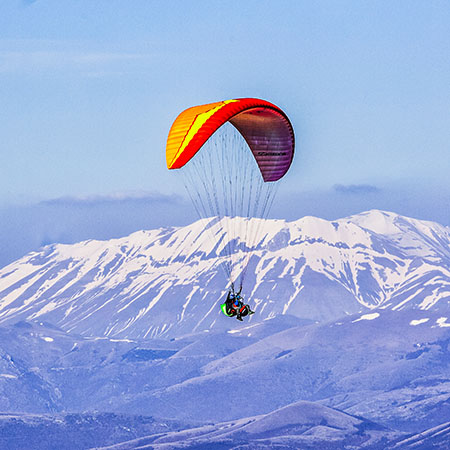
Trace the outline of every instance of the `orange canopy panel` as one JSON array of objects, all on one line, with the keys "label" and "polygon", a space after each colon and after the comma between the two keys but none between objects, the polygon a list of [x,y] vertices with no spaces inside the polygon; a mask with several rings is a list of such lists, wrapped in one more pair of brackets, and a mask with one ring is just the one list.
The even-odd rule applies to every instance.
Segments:
[{"label": "orange canopy panel", "polygon": [[201,148],[214,132],[226,122],[230,122],[241,134],[246,141],[255,158],[265,182],[276,181],[285,175],[291,164],[294,152],[294,134],[292,126],[287,116],[283,111],[273,104],[263,100],[252,98],[244,98],[242,99],[229,100],[188,108],[177,117],[170,130],[166,148],[166,161],[169,169],[177,169],[183,167]]}]

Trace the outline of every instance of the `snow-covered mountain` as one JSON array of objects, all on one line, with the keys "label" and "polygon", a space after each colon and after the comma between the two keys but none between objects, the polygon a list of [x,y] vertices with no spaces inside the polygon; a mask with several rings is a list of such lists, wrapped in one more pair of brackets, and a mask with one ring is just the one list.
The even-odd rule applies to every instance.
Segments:
[{"label": "snow-covered mountain", "polygon": [[[227,236],[219,220],[200,220],[186,227],[136,232],[127,237],[105,241],[87,241],[72,245],[51,245],[30,254],[0,270],[0,323],[39,319],[83,335],[137,338],[171,336],[212,329],[223,330],[229,328],[231,321],[220,313],[217,302],[226,295],[226,279],[220,267],[223,263]],[[269,220],[265,223],[261,238],[251,256],[243,294],[258,312],[248,320],[253,323],[282,314],[318,321],[332,320],[346,315],[380,308],[398,310],[409,308],[432,310],[447,308],[450,300],[450,229],[435,223],[408,218],[392,213],[375,210],[332,222],[309,216],[293,222]],[[248,226],[243,218],[235,218],[236,227]],[[249,243],[239,242],[236,248],[243,248]]]},{"label": "snow-covered mountain", "polygon": [[[251,257],[245,293],[258,312],[241,323],[221,315],[217,302],[226,294],[226,280],[221,267],[228,242],[219,220],[199,221],[187,227],[138,232],[121,239],[48,246],[0,270],[0,411],[0,448],[51,448],[85,448],[109,445],[111,449],[142,448],[369,448],[449,448],[450,376],[449,352],[450,312],[450,228],[376,210],[331,222],[310,217],[293,222],[269,220]],[[236,217],[236,227],[258,226]],[[249,242],[236,242],[236,248],[244,248]]]}]

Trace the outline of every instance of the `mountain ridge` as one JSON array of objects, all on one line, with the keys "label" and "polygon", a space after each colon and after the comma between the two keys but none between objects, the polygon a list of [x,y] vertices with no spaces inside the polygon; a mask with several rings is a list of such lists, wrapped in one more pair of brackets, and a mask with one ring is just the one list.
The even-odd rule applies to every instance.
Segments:
[{"label": "mountain ridge", "polygon": [[[13,323],[20,320],[45,320],[66,330],[86,335],[141,338],[178,335],[212,329],[227,329],[231,322],[221,314],[217,304],[226,295],[227,281],[220,267],[223,263],[227,236],[221,222],[216,218],[197,221],[186,227],[171,227],[133,233],[127,237],[103,241],[90,240],[71,245],[54,244],[31,253],[0,270],[0,323]],[[316,321],[328,321],[350,314],[384,308],[397,310],[405,308],[438,309],[447,306],[450,299],[450,228],[433,222],[412,219],[389,212],[374,210],[332,221],[309,216],[290,222],[283,220],[267,220],[261,236],[250,256],[244,293],[258,313],[249,319],[250,324],[281,314],[290,314],[300,318]],[[245,218],[232,218],[240,227]],[[246,258],[243,253],[235,255],[239,262]],[[243,226],[253,226],[257,218]],[[240,242],[240,248],[246,246],[247,242]]]}]

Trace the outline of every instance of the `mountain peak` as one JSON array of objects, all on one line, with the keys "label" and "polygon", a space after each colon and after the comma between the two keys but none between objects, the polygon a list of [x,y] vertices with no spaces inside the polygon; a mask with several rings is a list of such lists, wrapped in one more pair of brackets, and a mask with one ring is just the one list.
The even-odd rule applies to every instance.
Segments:
[{"label": "mountain peak", "polygon": [[[55,244],[32,253],[0,270],[0,321],[7,322],[38,319],[47,321],[65,330],[72,330],[85,335],[101,335],[137,338],[185,333],[210,329],[227,330],[235,323],[222,315],[218,306],[223,300],[229,285],[223,267],[229,238],[224,222],[217,218],[201,219],[185,227],[138,231],[126,237],[104,241],[89,240],[72,245]],[[261,320],[281,314],[289,314],[306,320],[325,321],[380,307],[394,309],[412,308],[429,309],[447,306],[450,295],[450,234],[448,229],[438,224],[408,218],[389,212],[374,210],[334,221],[311,217],[305,217],[296,221],[233,218],[230,223],[237,229],[263,226],[260,242],[246,242],[246,235],[241,235],[233,257],[240,263],[248,256],[244,249],[252,248],[243,291],[244,296],[258,313],[248,319],[250,326]]]}]

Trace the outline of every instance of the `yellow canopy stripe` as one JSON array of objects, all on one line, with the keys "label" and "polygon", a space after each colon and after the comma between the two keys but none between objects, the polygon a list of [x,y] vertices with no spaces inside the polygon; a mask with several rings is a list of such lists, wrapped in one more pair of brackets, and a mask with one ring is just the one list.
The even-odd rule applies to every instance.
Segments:
[{"label": "yellow canopy stripe", "polygon": [[238,100],[227,100],[219,102],[193,107],[182,112],[177,118],[170,130],[166,148],[166,161],[169,169],[173,167],[180,156],[193,139],[197,137],[200,130],[211,117],[222,108],[228,104]]}]

